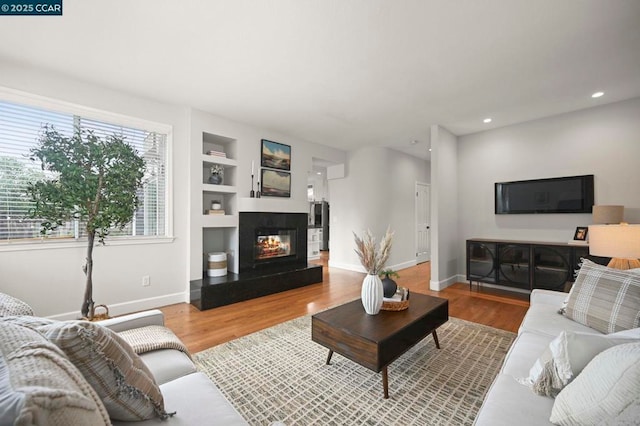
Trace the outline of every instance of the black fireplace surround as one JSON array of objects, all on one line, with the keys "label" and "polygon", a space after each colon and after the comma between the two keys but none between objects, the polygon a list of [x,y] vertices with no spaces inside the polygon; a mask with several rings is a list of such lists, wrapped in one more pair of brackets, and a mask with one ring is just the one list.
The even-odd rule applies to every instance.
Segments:
[{"label": "black fireplace surround", "polygon": [[[297,266],[307,266],[307,223],[308,219],[306,213],[276,213],[254,212],[240,212],[239,217],[239,269],[240,275],[244,272],[285,268],[290,265],[293,269]],[[288,254],[268,256],[261,255],[260,244],[266,244],[265,238],[271,241],[278,239],[278,235],[288,236],[291,247]]]},{"label": "black fireplace surround", "polygon": [[307,213],[285,213],[239,212],[239,274],[228,272],[227,276],[215,277],[208,277],[205,271],[202,279],[190,281],[190,303],[201,310],[209,309],[309,285],[322,282],[322,266],[317,264],[307,264]]}]

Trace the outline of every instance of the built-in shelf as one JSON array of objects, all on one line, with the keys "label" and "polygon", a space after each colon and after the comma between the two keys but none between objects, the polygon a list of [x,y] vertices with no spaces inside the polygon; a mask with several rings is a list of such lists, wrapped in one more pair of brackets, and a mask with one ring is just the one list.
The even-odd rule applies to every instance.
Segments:
[{"label": "built-in shelf", "polygon": [[203,215],[202,220],[202,228],[211,228],[234,227],[238,227],[238,215]]},{"label": "built-in shelf", "polygon": [[201,159],[204,165],[210,165],[219,164],[224,166],[235,167],[239,164],[237,161],[229,158],[216,156],[203,154]]},{"label": "built-in shelf", "polygon": [[236,186],[226,185],[203,184],[202,186],[202,190],[203,192],[214,193],[235,193],[238,191],[237,190]]}]

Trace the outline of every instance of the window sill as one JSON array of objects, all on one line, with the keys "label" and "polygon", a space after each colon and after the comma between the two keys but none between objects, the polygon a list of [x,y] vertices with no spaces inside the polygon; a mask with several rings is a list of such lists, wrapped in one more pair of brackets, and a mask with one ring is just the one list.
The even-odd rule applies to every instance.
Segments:
[{"label": "window sill", "polygon": [[[42,239],[37,241],[4,242],[0,243],[0,252],[36,250],[62,249],[75,248],[87,248],[87,239],[74,239],[59,241]],[[147,245],[148,244],[163,244],[172,243],[176,237],[108,237],[105,241],[105,246]],[[101,245],[97,240],[95,246]]]}]

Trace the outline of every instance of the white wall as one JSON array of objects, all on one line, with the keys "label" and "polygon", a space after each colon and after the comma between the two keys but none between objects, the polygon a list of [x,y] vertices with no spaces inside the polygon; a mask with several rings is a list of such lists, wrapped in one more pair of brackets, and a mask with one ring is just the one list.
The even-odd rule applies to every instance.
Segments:
[{"label": "white wall", "polygon": [[456,171],[458,167],[457,138],[444,128],[434,125],[431,129],[432,166],[431,175],[432,188],[431,195],[431,227],[432,231],[431,248],[431,274],[430,289],[438,291],[447,287],[457,281],[459,236],[458,223],[458,202],[457,195],[458,191]]},{"label": "white wall", "polygon": [[319,175],[313,170],[309,175],[308,180],[308,184],[313,186],[313,201],[325,201],[330,202],[330,199],[328,187],[328,183],[326,173]]},{"label": "white wall", "polygon": [[360,235],[369,228],[379,241],[389,225],[394,232],[393,246],[387,266],[398,270],[415,264],[415,181],[430,183],[430,166],[428,162],[391,149],[376,147],[369,147],[347,153],[346,174],[345,178],[328,180],[331,197],[330,252],[329,266],[359,271],[363,271],[358,258],[354,251],[353,231]]},{"label": "white wall", "polygon": [[[116,314],[179,302],[187,300],[188,290],[186,249],[188,234],[187,191],[174,191],[173,215],[175,239],[167,243],[96,247],[94,253],[94,300],[99,304],[109,304],[112,313]],[[139,98],[122,93],[72,80],[44,71],[16,66],[0,62],[0,86],[68,102],[87,107],[173,126],[173,150],[170,158],[173,164],[173,173],[170,184],[172,188],[186,188],[188,184],[188,130],[187,109]],[[86,250],[83,246],[51,249],[0,251],[0,290],[24,300],[31,305],[39,315],[73,318],[79,315],[85,283],[82,267]],[[141,287],[142,275],[150,275],[151,287]]]},{"label": "white wall", "polygon": [[[228,239],[222,245],[219,241],[203,243],[203,234],[199,218],[202,214],[201,184],[202,180],[201,170],[202,131],[236,140],[238,166],[236,172],[236,182],[238,190],[237,201],[258,211],[277,211],[308,212],[307,189],[308,177],[312,170],[312,158],[320,158],[336,163],[344,163],[346,155],[345,151],[297,139],[293,137],[229,120],[198,110],[191,110],[190,114],[192,166],[190,176],[190,200],[191,222],[189,252],[189,275],[191,280],[202,278],[204,253],[210,248],[229,249],[229,244],[237,253],[237,233],[229,230],[209,230],[204,233],[215,239]],[[251,161],[255,163],[256,183],[259,178],[260,172],[261,139],[266,139],[291,146],[291,198],[264,197],[257,199],[247,200],[251,186]],[[232,261],[235,265],[233,270],[237,270],[237,256],[231,256]]]},{"label": "white wall", "polygon": [[571,241],[576,227],[591,224],[591,214],[556,214],[494,215],[494,182],[590,174],[595,174],[595,204],[621,204],[625,206],[625,221],[640,224],[640,98],[629,100],[461,137],[458,143],[459,239],[459,274],[466,274],[464,240],[475,237],[560,242]]}]

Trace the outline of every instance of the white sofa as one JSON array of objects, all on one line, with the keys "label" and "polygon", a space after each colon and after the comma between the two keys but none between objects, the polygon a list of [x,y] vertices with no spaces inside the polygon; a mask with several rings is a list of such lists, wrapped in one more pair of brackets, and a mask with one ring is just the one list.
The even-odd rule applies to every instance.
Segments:
[{"label": "white sofa", "polygon": [[[174,416],[161,422],[157,419],[138,422],[123,422],[113,421],[113,425],[142,426],[160,424],[170,426],[205,425],[244,425],[248,424],[204,373],[198,372],[190,358],[183,352],[172,349],[162,349],[141,354],[142,361],[148,366],[160,388],[168,412],[177,412]],[[117,332],[152,325],[164,325],[164,317],[162,312],[158,310],[151,310],[135,314],[131,314],[102,321],[99,323]]]},{"label": "white sofa", "polygon": [[[76,415],[96,412],[95,405],[86,402],[99,398],[86,381],[77,377],[80,373],[56,346],[48,342],[42,343],[46,338],[34,330],[17,333],[16,329],[31,329],[31,324],[38,328],[38,321],[51,321],[33,316],[33,310],[22,301],[0,293],[0,336],[0,394],[0,424],[13,424],[16,416],[29,419],[28,424],[78,424]],[[144,421],[119,421],[102,417],[106,423],[131,426],[160,425],[172,426],[211,425],[248,425],[215,385],[206,375],[198,371],[188,355],[177,349],[160,349],[144,353],[139,356],[151,373],[160,390],[166,412],[176,414],[162,421],[157,417]],[[146,326],[164,326],[164,315],[158,309],[95,322],[118,333]],[[71,395],[62,403],[45,403],[44,395],[50,396]],[[32,374],[33,369],[45,371]],[[55,368],[51,366],[50,360],[54,360]],[[101,411],[106,417],[107,411]]]},{"label": "white sofa", "polygon": [[547,348],[550,342],[563,331],[570,331],[602,335],[597,331],[557,313],[569,295],[565,293],[538,289],[532,291],[529,310],[525,316],[519,329],[518,335],[507,354],[502,367],[486,395],[482,406],[475,420],[477,426],[496,426],[503,425],[534,426],[553,424],[549,421],[555,399],[537,395],[527,386],[519,383],[517,379],[528,377],[530,370],[540,356]]}]

